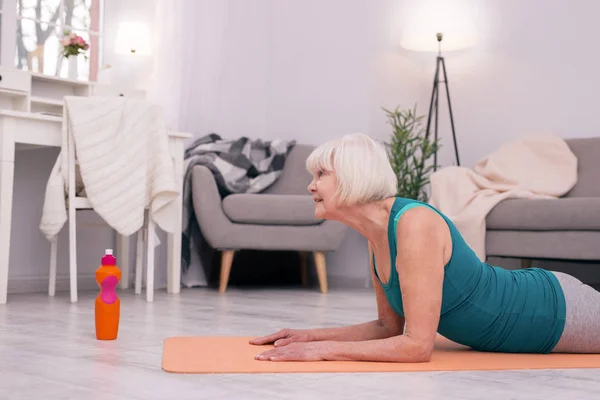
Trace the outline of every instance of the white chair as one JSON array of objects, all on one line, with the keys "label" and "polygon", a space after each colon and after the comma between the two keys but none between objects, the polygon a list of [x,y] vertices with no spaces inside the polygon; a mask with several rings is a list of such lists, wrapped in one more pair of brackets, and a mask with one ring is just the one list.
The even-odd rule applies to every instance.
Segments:
[{"label": "white chair", "polygon": [[[76,182],[76,167],[78,163],[75,157],[72,134],[69,129],[67,141],[68,149],[68,188],[67,192],[68,204],[69,236],[69,268],[70,290],[70,302],[76,303],[78,298],[77,287],[77,255],[76,232],[76,210],[94,210],[87,197],[76,197]],[[143,252],[145,246],[147,251],[146,258],[146,291],[147,302],[153,301],[154,285],[154,235],[149,233],[154,231],[155,224],[146,210],[143,227],[137,233],[135,283],[135,294],[141,294],[143,261]],[[57,241],[55,237],[51,242],[49,281],[49,286],[48,290],[49,296],[54,296],[56,289],[57,257]],[[125,267],[121,268],[122,276],[122,288],[126,288],[128,284],[129,272],[129,253],[126,249],[125,254],[115,254],[124,261],[120,264]],[[129,238],[118,237],[117,241],[121,243]],[[125,247],[128,250],[128,246],[117,246],[117,249]]]},{"label": "white chair", "polygon": [[155,223],[150,217],[150,213],[146,209],[143,228],[137,233],[136,258],[135,281],[135,294],[141,294],[143,271],[143,259],[144,245],[146,248],[146,299],[149,303],[153,301],[154,287],[154,237],[153,233],[155,228]]}]

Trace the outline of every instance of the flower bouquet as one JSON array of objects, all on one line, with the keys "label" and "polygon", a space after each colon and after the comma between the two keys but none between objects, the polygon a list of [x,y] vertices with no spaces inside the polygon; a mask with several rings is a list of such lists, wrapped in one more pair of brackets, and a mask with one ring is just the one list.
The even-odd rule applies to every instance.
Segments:
[{"label": "flower bouquet", "polygon": [[65,35],[61,41],[63,48],[62,52],[64,57],[67,58],[81,54],[87,59],[87,55],[84,53],[90,48],[87,42],[80,36],[72,32],[65,31]]}]

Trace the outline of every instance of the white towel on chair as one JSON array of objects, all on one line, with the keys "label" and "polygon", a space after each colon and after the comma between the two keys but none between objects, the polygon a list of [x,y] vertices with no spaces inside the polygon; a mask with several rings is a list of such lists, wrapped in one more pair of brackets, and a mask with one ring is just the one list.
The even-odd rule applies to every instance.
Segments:
[{"label": "white towel on chair", "polygon": [[159,108],[145,101],[116,97],[85,97],[67,96],[65,100],[61,152],[54,166],[47,184],[40,228],[48,240],[54,238],[67,220],[66,193],[68,186],[68,129],[72,132],[78,164],[78,169],[85,192],[94,210],[114,229],[122,235],[131,235],[143,226],[144,211],[147,207],[154,221],[166,232],[173,232],[176,215],[176,202],[180,189],[177,185],[173,161],[169,151],[168,135]]}]

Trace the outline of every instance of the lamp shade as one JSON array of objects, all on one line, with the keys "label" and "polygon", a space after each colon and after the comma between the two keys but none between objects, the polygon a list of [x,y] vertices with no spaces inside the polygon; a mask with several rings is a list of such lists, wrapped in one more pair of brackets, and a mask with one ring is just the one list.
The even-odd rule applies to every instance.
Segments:
[{"label": "lamp shade", "polygon": [[474,23],[472,16],[473,9],[467,3],[459,1],[448,1],[420,0],[411,4],[411,8],[407,8],[401,31],[400,46],[408,50],[419,51],[433,51],[437,52],[440,47],[436,37],[436,33],[443,33],[443,38],[441,45],[441,51],[453,51],[467,48],[476,44],[476,35]]},{"label": "lamp shade", "polygon": [[141,22],[122,22],[119,25],[116,38],[115,49],[116,54],[126,54],[151,55],[150,36],[148,26]]},{"label": "lamp shade", "polygon": [[471,47],[477,43],[473,36],[462,34],[457,32],[449,35],[440,30],[440,31],[433,31],[425,32],[419,35],[408,36],[402,39],[400,45],[407,50],[429,52],[436,52],[441,48],[436,38],[437,32],[443,33],[443,39],[441,45],[442,51],[456,51]]}]

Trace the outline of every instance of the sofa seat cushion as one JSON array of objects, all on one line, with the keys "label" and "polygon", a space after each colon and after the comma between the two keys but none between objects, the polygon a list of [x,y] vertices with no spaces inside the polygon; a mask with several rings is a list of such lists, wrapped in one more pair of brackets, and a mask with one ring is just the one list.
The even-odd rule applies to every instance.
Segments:
[{"label": "sofa seat cushion", "polygon": [[314,202],[312,196],[308,195],[297,195],[267,194],[263,193],[255,194],[241,193],[226,196],[222,203],[224,212],[231,221],[238,223],[268,225],[318,225],[324,221],[314,217]]},{"label": "sofa seat cushion", "polygon": [[557,230],[600,230],[600,198],[590,197],[583,197],[579,198],[537,199],[508,199],[501,202],[488,214],[486,221],[487,229],[492,230],[542,230],[546,231]]}]

